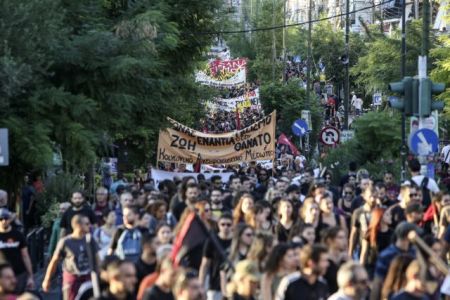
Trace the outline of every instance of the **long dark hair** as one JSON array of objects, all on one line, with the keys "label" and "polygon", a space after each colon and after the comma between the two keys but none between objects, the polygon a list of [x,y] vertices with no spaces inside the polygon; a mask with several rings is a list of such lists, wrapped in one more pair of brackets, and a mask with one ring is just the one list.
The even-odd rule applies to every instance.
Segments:
[{"label": "long dark hair", "polygon": [[266,263],[265,270],[268,274],[274,274],[278,271],[280,264],[282,261],[288,250],[293,249],[292,246],[286,243],[280,243],[275,246],[272,250]]},{"label": "long dark hair", "polygon": [[401,254],[394,258],[389,267],[387,275],[382,288],[382,299],[388,299],[392,294],[396,293],[402,289],[406,284],[406,270],[411,262],[415,259],[409,254]]}]

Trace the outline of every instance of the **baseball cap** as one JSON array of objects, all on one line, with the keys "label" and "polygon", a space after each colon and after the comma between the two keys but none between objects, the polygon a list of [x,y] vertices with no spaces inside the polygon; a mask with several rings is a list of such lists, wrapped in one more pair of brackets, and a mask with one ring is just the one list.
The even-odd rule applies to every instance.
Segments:
[{"label": "baseball cap", "polygon": [[8,219],[12,216],[11,215],[10,211],[6,208],[0,208],[0,218],[5,219],[5,218]]}]

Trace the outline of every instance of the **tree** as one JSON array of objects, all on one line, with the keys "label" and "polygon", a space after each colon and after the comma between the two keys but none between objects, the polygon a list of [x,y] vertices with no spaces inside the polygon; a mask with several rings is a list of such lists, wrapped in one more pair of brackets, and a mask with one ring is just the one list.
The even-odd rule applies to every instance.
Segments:
[{"label": "tree", "polygon": [[300,87],[300,82],[297,80],[291,80],[286,84],[279,82],[273,82],[262,84],[260,97],[263,106],[266,112],[272,112],[273,110],[277,110],[277,117],[278,121],[277,126],[277,134],[284,133],[288,135],[290,134],[292,125],[295,120],[301,118],[301,110],[310,110],[312,118],[312,131],[310,135],[311,149],[314,149],[321,126],[322,122],[322,109],[316,99],[307,100],[305,90]]},{"label": "tree", "polygon": [[360,168],[366,168],[371,174],[380,175],[387,170],[393,171],[399,168],[398,163],[400,155],[401,138],[400,131],[400,114],[383,112],[370,112],[357,119],[352,125],[355,130],[355,135],[354,139],[333,149],[331,149],[323,161],[324,165],[335,171],[335,175],[340,176],[346,171],[346,167],[350,161],[356,162]]},{"label": "tree", "polygon": [[203,32],[215,30],[218,26],[214,13],[220,8],[220,0],[183,1],[115,0],[96,1],[92,0],[69,1],[61,0],[20,0],[0,2],[0,37],[4,42],[0,52],[0,126],[9,128],[11,135],[11,166],[0,170],[3,186],[14,187],[26,172],[36,168],[46,168],[52,164],[53,154],[60,151],[67,171],[74,173],[82,173],[90,169],[99,156],[109,155],[112,144],[128,145],[131,157],[137,158],[130,166],[139,166],[153,157],[159,129],[166,126],[166,114],[190,125],[197,120],[202,111],[199,98],[208,94],[196,85],[192,74],[205,49],[211,42],[212,36]]},{"label": "tree", "polygon": [[[399,30],[396,30],[391,37],[383,35],[377,35],[367,43],[367,53],[359,58],[358,62],[351,70],[351,74],[355,79],[355,83],[364,90],[366,95],[370,95],[378,91],[387,92],[389,82],[397,81],[401,79],[401,34]],[[417,60],[421,50],[421,38],[422,34],[421,21],[415,20],[407,24],[406,35],[407,48],[406,59],[406,76],[415,76],[417,73]],[[431,38],[430,47],[435,48],[435,37],[431,32]]]}]

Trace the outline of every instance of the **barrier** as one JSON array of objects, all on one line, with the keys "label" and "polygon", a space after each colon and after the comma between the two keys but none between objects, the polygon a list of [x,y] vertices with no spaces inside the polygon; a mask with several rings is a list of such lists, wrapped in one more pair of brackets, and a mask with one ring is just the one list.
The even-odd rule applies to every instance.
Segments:
[{"label": "barrier", "polygon": [[33,272],[37,272],[38,269],[44,267],[44,228],[40,227],[34,229],[26,235],[26,239],[33,270]]}]

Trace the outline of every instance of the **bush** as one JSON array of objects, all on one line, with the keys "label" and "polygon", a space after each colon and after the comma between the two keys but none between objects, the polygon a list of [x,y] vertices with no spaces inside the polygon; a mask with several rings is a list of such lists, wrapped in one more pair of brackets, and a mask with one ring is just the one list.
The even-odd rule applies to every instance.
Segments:
[{"label": "bush", "polygon": [[45,182],[45,191],[38,195],[37,204],[37,208],[38,214],[41,218],[42,223],[44,227],[50,227],[54,219],[57,217],[58,213],[59,203],[70,201],[73,192],[81,189],[82,185],[82,181],[80,177],[66,173],[62,173],[49,178]]}]

